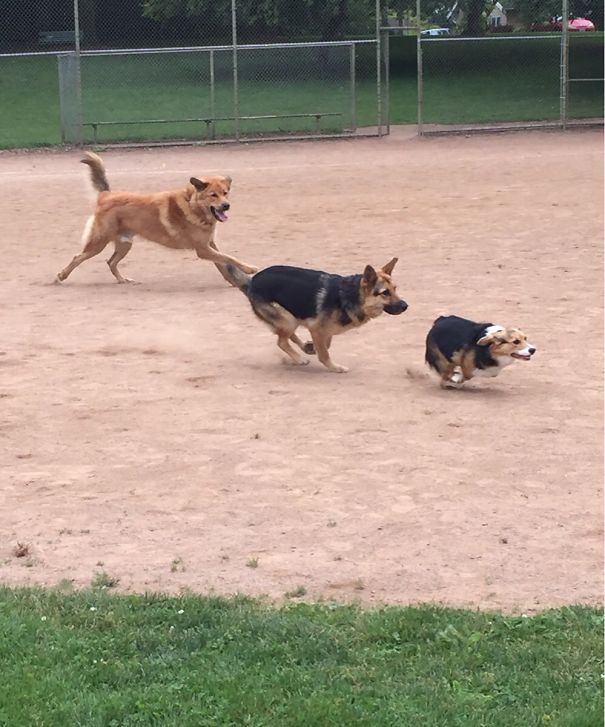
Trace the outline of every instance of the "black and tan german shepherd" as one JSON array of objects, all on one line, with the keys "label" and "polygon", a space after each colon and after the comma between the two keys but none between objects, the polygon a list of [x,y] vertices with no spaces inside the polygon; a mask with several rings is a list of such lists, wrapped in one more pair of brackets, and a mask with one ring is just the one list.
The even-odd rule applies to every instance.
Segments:
[{"label": "black and tan german shepherd", "polygon": [[[288,266],[272,266],[250,276],[230,264],[226,268],[236,284],[248,298],[255,314],[272,329],[278,337],[278,347],[287,354],[292,363],[302,365],[310,362],[291,347],[290,341],[297,345],[304,353],[317,355],[321,363],[334,373],[343,373],[349,369],[333,362],[330,357],[329,350],[333,336],[362,325],[384,312],[393,315],[402,314],[409,306],[397,294],[391,275],[398,258],[394,258],[378,271],[368,264],[362,274],[343,276],[320,271]],[[295,334],[301,324],[309,330],[312,340],[305,343]]]}]

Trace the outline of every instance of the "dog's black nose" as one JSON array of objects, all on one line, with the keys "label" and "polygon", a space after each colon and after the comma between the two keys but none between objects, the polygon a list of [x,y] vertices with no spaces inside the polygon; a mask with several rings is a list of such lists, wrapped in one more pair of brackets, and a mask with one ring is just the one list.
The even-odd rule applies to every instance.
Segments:
[{"label": "dog's black nose", "polygon": [[223,204],[222,207],[223,210],[226,211],[230,209],[230,204],[226,202],[226,203]]},{"label": "dog's black nose", "polygon": [[532,347],[530,347],[529,350],[529,354],[532,355],[536,352],[536,348]]},{"label": "dog's black nose", "polygon": [[383,309],[387,314],[396,315],[403,313],[408,307],[408,305],[404,300],[398,301],[400,302],[385,305]]}]

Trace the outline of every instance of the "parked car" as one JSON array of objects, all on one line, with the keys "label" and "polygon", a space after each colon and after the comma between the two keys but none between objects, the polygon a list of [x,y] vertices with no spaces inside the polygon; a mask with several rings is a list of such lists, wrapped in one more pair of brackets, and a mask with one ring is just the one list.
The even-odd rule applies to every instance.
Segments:
[{"label": "parked car", "polygon": [[449,36],[450,32],[449,28],[432,28],[421,31],[421,35],[427,37],[436,37]]}]

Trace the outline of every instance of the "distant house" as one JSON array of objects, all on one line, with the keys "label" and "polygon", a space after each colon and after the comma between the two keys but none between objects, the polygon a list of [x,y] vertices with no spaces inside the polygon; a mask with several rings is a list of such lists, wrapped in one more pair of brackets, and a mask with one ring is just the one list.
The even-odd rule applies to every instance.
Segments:
[{"label": "distant house", "polygon": [[516,29],[521,27],[522,23],[516,10],[514,0],[503,0],[502,2],[496,0],[493,8],[487,18],[488,25],[492,28],[509,25]]},{"label": "distant house", "polygon": [[[515,29],[521,28],[523,24],[517,11],[515,5],[515,0],[496,0],[493,4],[493,8],[486,18],[488,26],[492,28],[500,26],[511,26]],[[448,23],[460,28],[464,22],[464,13],[456,0],[447,14]]]}]

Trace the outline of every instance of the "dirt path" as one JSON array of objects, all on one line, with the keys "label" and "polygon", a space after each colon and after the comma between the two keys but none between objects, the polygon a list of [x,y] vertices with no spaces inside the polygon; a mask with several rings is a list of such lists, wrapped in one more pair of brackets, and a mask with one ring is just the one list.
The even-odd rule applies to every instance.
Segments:
[{"label": "dirt path", "polygon": [[[602,593],[602,148],[600,131],[421,140],[401,132],[388,139],[104,153],[113,188],[149,190],[177,187],[193,173],[226,172],[234,177],[231,220],[220,229],[222,249],[259,265],[290,262],[349,274],[399,255],[396,279],[410,309],[398,318],[386,317],[334,341],[334,359],[352,368],[348,375],[329,374],[315,362],[300,370],[283,365],[271,335],[252,315],[243,295],[225,285],[214,269],[185,254],[138,242],[122,267],[142,285],[116,286],[101,256],[83,265],[62,287],[48,284],[76,251],[91,202],[77,153],[0,154],[0,211],[4,280],[0,292],[0,573],[2,582],[88,585],[98,570],[119,578],[122,589],[264,594],[277,598],[302,585],[310,598],[399,603],[426,601],[526,611],[573,602],[598,602]],[[531,364],[517,363],[495,380],[481,380],[460,392],[442,392],[423,370],[423,339],[434,316],[445,311],[523,327],[539,350]],[[16,542],[29,544],[30,557],[11,555]]]}]

